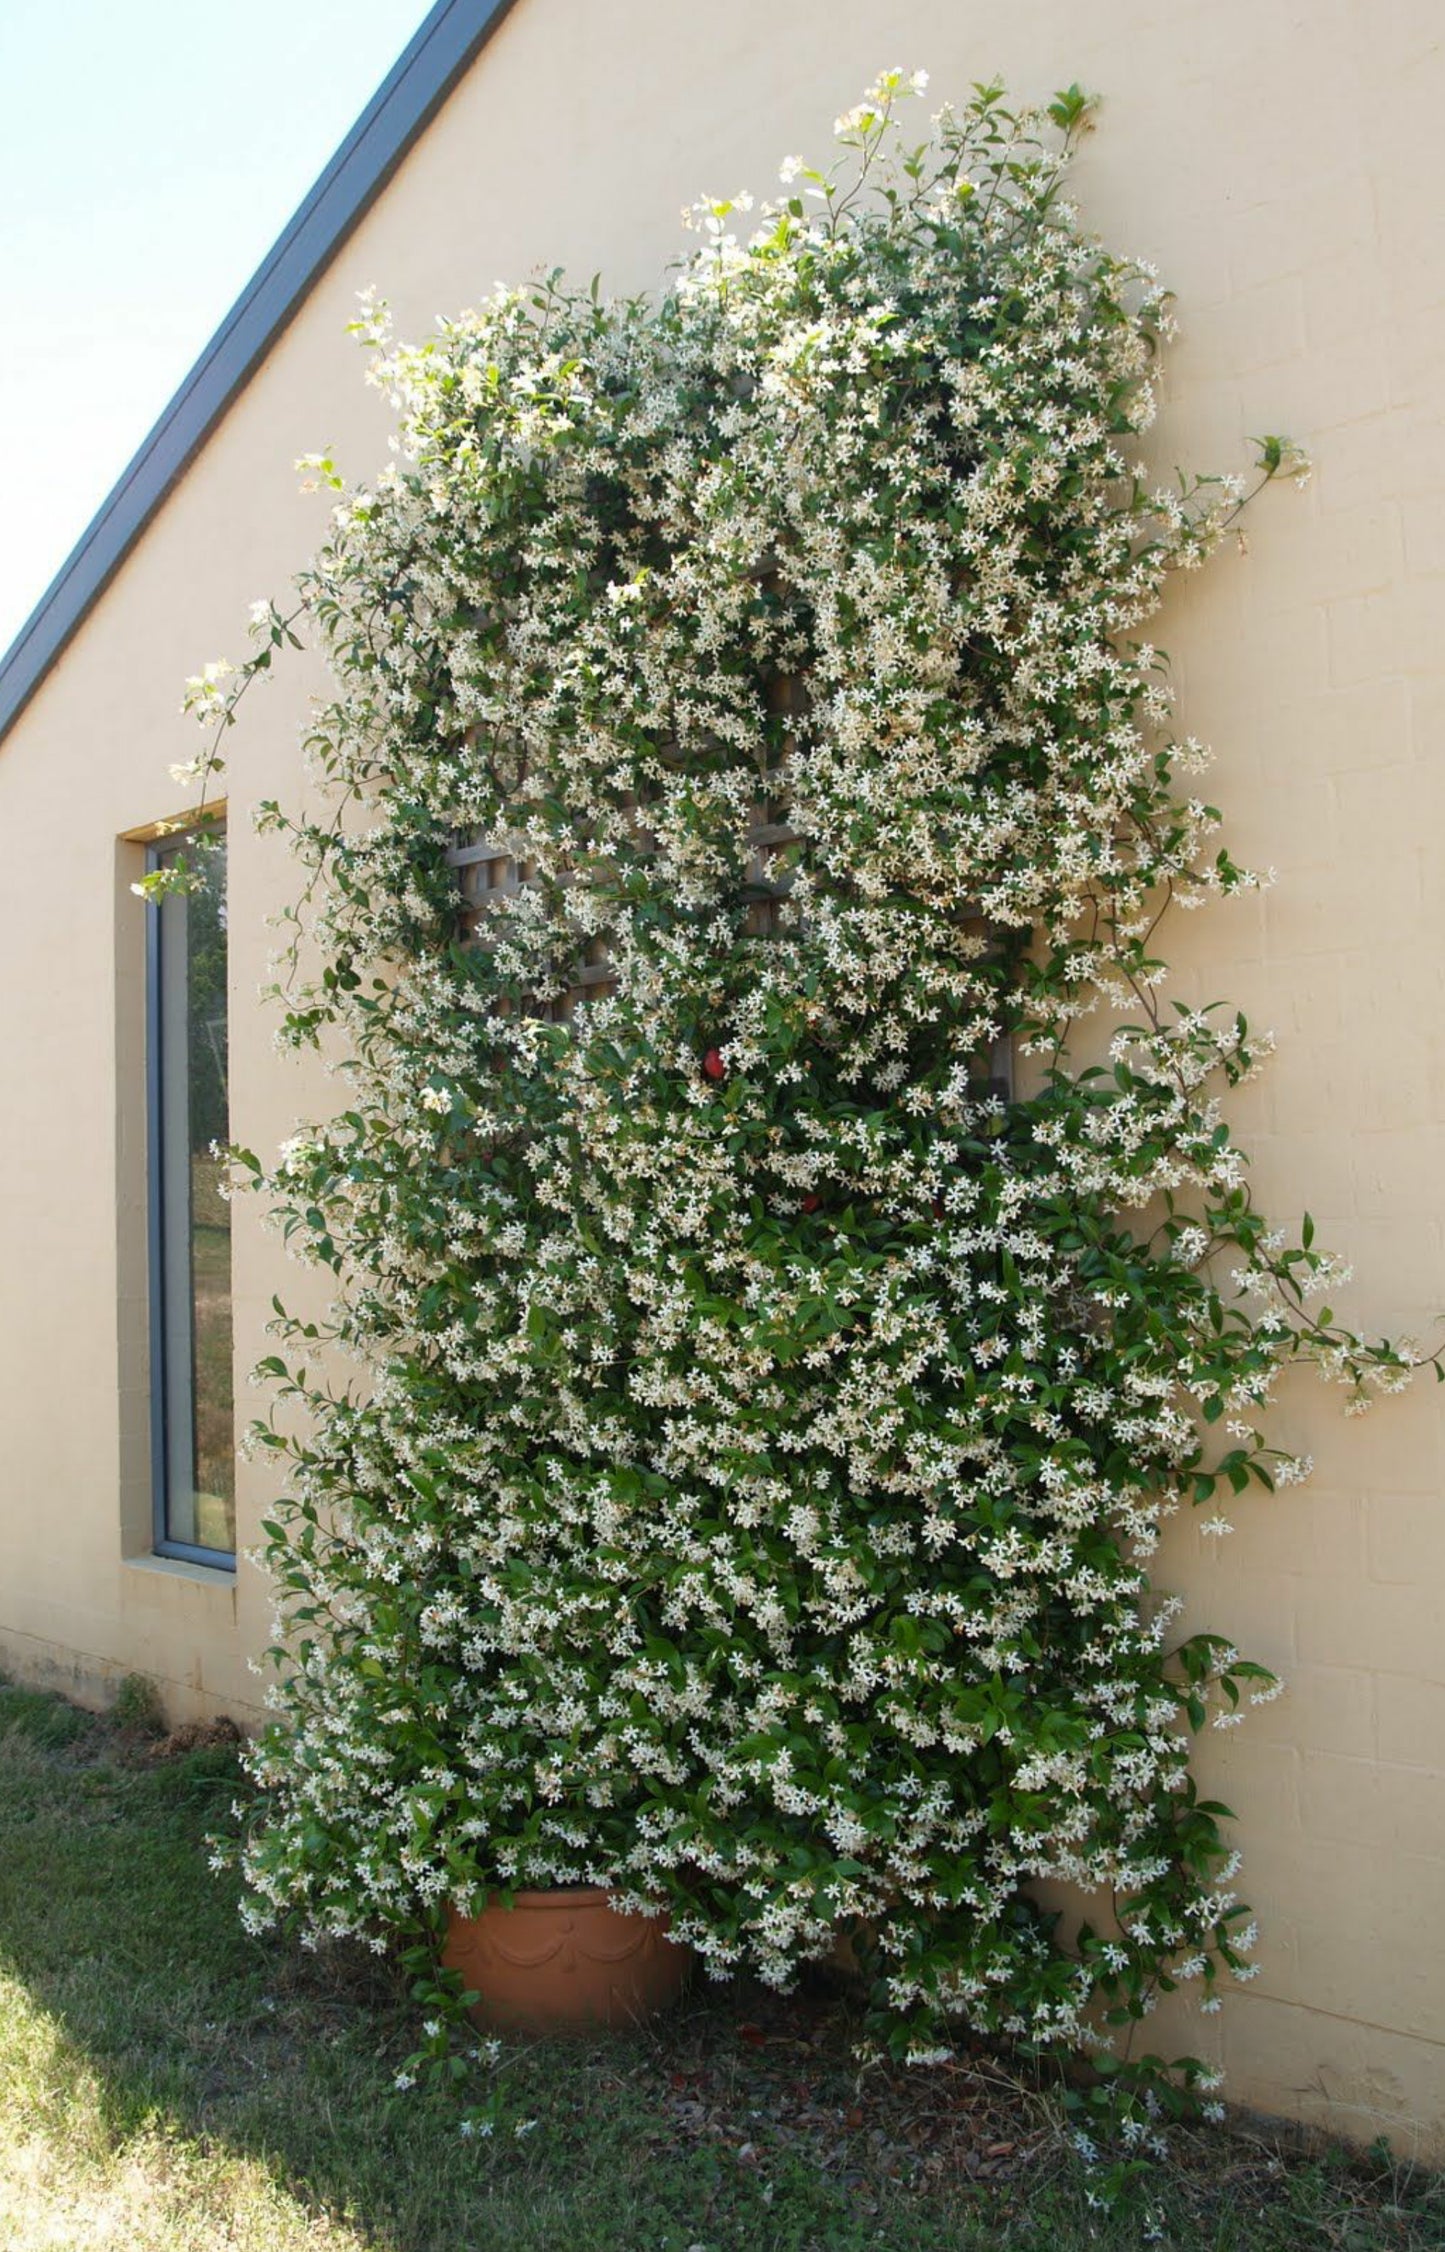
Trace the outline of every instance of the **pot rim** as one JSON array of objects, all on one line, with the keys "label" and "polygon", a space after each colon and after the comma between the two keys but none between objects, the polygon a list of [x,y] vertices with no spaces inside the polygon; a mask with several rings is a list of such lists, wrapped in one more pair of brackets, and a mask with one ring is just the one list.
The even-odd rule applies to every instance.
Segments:
[{"label": "pot rim", "polygon": [[[519,1888],[512,1892],[510,1908],[501,1897],[502,1888],[491,1887],[479,1915],[496,1911],[507,1913],[523,1908],[538,1910],[600,1904],[610,1909],[612,1897],[607,1888],[598,1886]],[[457,1910],[449,1905],[448,1915],[462,1921],[475,1919],[459,1918]],[[619,1914],[642,1915],[640,1910],[612,1910]],[[648,1917],[648,1921],[661,1921],[660,1917]]]}]

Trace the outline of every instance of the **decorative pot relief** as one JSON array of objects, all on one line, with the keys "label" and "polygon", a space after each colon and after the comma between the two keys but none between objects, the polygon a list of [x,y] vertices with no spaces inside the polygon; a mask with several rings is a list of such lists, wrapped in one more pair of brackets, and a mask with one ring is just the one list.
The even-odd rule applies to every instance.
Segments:
[{"label": "decorative pot relief", "polygon": [[481,2023],[547,2028],[622,2026],[651,2016],[677,1999],[690,1964],[690,1951],[669,1939],[666,1920],[617,1911],[597,1887],[516,1892],[511,1908],[491,1904],[473,1919],[450,1912],[442,1959],[480,1996],[472,2014]]}]

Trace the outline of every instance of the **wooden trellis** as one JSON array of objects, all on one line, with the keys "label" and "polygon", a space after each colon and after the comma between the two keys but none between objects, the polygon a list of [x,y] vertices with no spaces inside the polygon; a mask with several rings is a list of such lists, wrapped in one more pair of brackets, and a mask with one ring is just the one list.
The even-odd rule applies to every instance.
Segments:
[{"label": "wooden trellis", "polygon": [[[788,803],[779,770],[776,791],[767,788],[774,776],[762,777],[762,792],[750,808],[742,889],[746,903],[744,927],[748,935],[765,939],[779,931],[783,907],[795,883],[795,872],[783,857],[804,843],[804,834],[787,819]],[[534,880],[534,866],[499,840],[473,834],[459,837],[447,856],[458,877],[462,943],[486,947],[491,943],[495,905],[519,894]],[[524,1002],[526,1013],[560,1021],[567,1021],[581,1002],[602,997],[616,984],[604,938],[584,940],[579,954],[567,968],[565,988],[556,998]],[[987,1061],[989,1089],[1008,1100],[1012,1093],[1012,1052],[1009,1040],[995,1041]],[[786,716],[802,711],[804,699],[802,684],[787,676],[775,676],[766,692],[770,710]],[[647,843],[645,805],[630,808],[643,849]],[[784,753],[792,747],[792,735],[784,732]]]},{"label": "wooden trellis", "polygon": [[[458,876],[462,943],[488,946],[492,904],[516,895],[533,879],[533,865],[496,840],[475,836],[458,840],[447,855]],[[744,871],[745,928],[750,935],[766,939],[777,931],[782,908],[795,882],[792,869],[778,866],[779,856],[804,842],[802,833],[785,820],[754,818],[746,834],[747,858]],[[552,1000],[525,1003],[527,1012],[557,1021],[569,1020],[579,1003],[611,992],[615,981],[604,938],[585,939],[579,957],[572,963],[565,990]],[[1003,1037],[993,1043],[988,1059],[989,1090],[1007,1101],[1013,1096],[1012,1043]],[[771,799],[754,805],[754,815],[765,815],[777,802]]]},{"label": "wooden trellis", "polygon": [[[461,933],[463,944],[489,946],[495,905],[521,893],[534,879],[534,865],[499,840],[475,835],[458,838],[446,856],[456,871],[460,896]],[[767,937],[777,930],[781,908],[793,885],[792,871],[778,868],[779,855],[802,842],[802,833],[784,821],[764,819],[770,801],[759,801],[745,839],[747,857],[744,870],[745,928],[751,936]],[[583,942],[581,954],[571,966],[565,992],[554,1001],[532,1005],[534,1012],[561,1020],[570,1017],[579,1002],[605,994],[614,983],[605,940],[595,936]]]},{"label": "wooden trellis", "polygon": [[[495,904],[522,892],[534,879],[534,865],[497,840],[473,836],[459,838],[446,857],[457,872],[460,895],[460,923],[463,944],[489,946]],[[566,989],[559,999],[526,1003],[527,1013],[558,1019],[568,1018],[580,1001],[611,989],[614,982],[604,940],[595,938],[583,942],[581,955],[573,965]]]}]

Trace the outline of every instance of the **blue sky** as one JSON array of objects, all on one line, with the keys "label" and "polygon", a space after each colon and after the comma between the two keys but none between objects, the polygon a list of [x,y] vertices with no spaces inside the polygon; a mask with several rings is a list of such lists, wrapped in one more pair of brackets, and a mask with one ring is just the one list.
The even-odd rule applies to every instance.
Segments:
[{"label": "blue sky", "polygon": [[426,0],[89,0],[0,0],[0,647],[2,653],[213,331],[428,11]]}]

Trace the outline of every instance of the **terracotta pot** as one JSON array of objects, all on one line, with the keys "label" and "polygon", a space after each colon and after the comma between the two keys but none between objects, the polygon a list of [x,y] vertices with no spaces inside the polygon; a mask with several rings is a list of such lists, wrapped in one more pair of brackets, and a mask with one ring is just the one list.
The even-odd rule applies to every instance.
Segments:
[{"label": "terracotta pot", "polygon": [[656,2013],[678,1998],[692,1954],[667,1936],[667,1919],[617,1911],[600,1888],[516,1891],[510,1909],[496,1902],[471,1919],[448,1910],[448,1929],[441,1960],[480,1996],[471,2013],[478,2022],[492,2025],[564,2030],[628,2025]]}]

